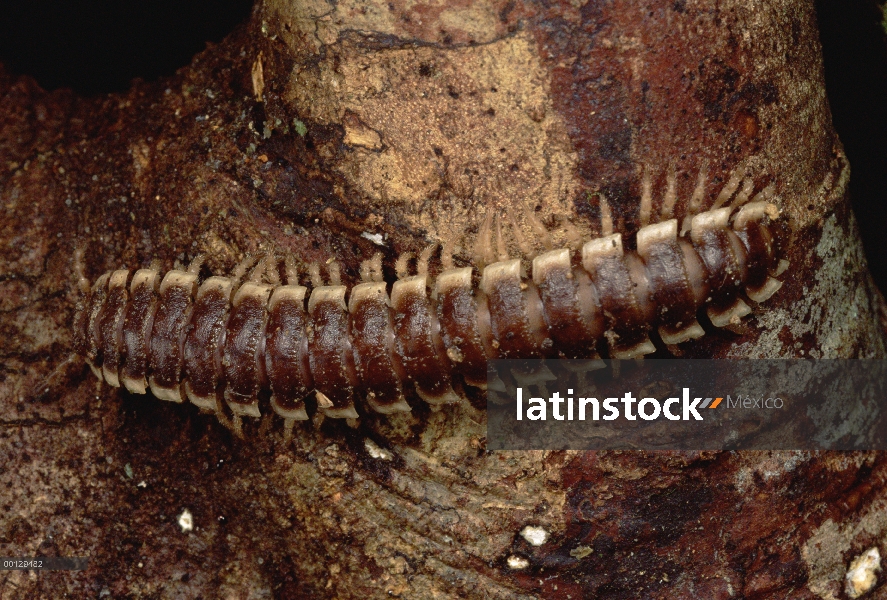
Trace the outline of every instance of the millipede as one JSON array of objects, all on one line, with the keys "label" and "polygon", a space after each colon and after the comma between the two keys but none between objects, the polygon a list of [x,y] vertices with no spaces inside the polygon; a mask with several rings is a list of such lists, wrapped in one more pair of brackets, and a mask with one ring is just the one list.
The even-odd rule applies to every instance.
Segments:
[{"label": "millipede", "polygon": [[246,257],[229,276],[200,277],[202,257],[162,275],[158,267],[103,273],[91,286],[81,275],[83,295],[74,324],[74,348],[101,381],[137,394],[151,393],[160,400],[194,403],[242,435],[242,417],[261,417],[260,396],[267,398],[273,412],[282,417],[288,439],[295,422],[309,419],[305,401],[314,395],[317,412],[327,417],[353,419],[359,416],[356,406],[383,414],[411,411],[406,392],[412,388],[421,400],[433,405],[457,403],[461,384],[485,388],[488,360],[498,358],[596,358],[601,350],[613,358],[638,358],[654,352],[653,332],[668,346],[704,336],[698,317],[702,310],[715,328],[737,323],[752,310],[746,301],[764,302],[782,286],[777,278],[786,266],[775,224],[779,217],[773,183],[759,191],[740,165],[707,209],[702,210],[707,172],[703,165],[681,222],[673,216],[677,198],[675,170],[670,167],[658,221],[654,223],[650,169],[642,177],[639,222],[633,249],[624,247],[622,233],[615,232],[607,200],[600,194],[601,236],[554,249],[543,224],[530,213],[527,217],[546,249],[537,256],[512,220],[514,234],[531,271],[528,277],[523,259],[509,256],[502,235],[502,221],[488,211],[474,246],[474,266],[456,267],[449,246],[440,247],[438,273],[432,279],[430,265],[440,246],[432,244],[418,255],[403,254],[396,260],[396,281],[385,282],[380,253],[360,265],[361,282],[348,290],[336,262],[327,262],[325,280],[318,264],[308,266],[306,284],[294,257],[269,254]]}]

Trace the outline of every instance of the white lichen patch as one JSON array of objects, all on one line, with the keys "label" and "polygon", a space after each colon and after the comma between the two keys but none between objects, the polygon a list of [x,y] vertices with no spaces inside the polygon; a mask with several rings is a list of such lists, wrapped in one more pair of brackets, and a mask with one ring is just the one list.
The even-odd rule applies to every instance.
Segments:
[{"label": "white lichen patch", "polygon": [[367,239],[378,246],[385,247],[386,245],[383,234],[377,233],[371,233],[366,231],[361,233],[361,237]]},{"label": "white lichen patch", "polygon": [[508,557],[507,562],[508,567],[514,570],[521,570],[526,569],[529,565],[529,561],[522,557],[516,555],[512,555]]},{"label": "white lichen patch", "polygon": [[368,438],[364,440],[364,446],[369,455],[373,458],[381,460],[389,461],[393,459],[393,455],[389,450],[379,447],[375,442]]},{"label": "white lichen patch", "polygon": [[745,458],[746,464],[739,468],[734,479],[734,484],[740,493],[745,493],[756,485],[756,474],[764,482],[781,479],[793,471],[800,465],[810,460],[812,453],[807,451],[777,451],[775,452],[764,452],[751,458]]},{"label": "white lichen patch", "polygon": [[[813,281],[805,288],[801,299],[781,309],[770,306],[756,315],[762,332],[757,340],[735,345],[730,351],[731,357],[770,359],[791,356],[802,350],[800,343],[786,348],[782,340],[786,326],[794,339],[799,340],[806,335],[816,335],[817,346],[808,350],[811,358],[835,358],[848,357],[848,349],[865,348],[867,354],[858,358],[873,358],[883,351],[882,341],[875,339],[859,339],[860,328],[853,324],[859,319],[875,317],[867,286],[858,284],[859,272],[865,270],[865,259],[862,248],[857,239],[855,220],[851,217],[849,223],[841,223],[836,215],[832,214],[824,220],[821,236],[814,250],[815,257],[822,261],[823,267],[818,270]],[[779,279],[788,280],[798,265],[791,265]]]},{"label": "white lichen patch", "polygon": [[549,537],[549,532],[542,527],[538,526],[526,525],[519,534],[532,546],[541,546],[546,543]]},{"label": "white lichen patch", "polygon": [[186,533],[192,531],[194,527],[193,519],[193,515],[188,509],[184,509],[182,513],[178,517],[178,523],[181,528],[183,533]]},{"label": "white lichen patch", "polygon": [[800,551],[809,572],[808,586],[809,590],[824,600],[838,600],[845,596],[840,593],[846,581],[847,567],[843,558],[850,549],[855,540],[861,536],[883,538],[887,533],[887,503],[878,499],[870,505],[863,515],[848,515],[846,523],[837,523],[830,518],[816,529]]},{"label": "white lichen patch", "polygon": [[877,582],[877,572],[881,570],[880,559],[880,554],[877,547],[873,547],[868,550],[853,560],[845,577],[845,593],[851,598],[859,598],[866,594],[874,588]]}]

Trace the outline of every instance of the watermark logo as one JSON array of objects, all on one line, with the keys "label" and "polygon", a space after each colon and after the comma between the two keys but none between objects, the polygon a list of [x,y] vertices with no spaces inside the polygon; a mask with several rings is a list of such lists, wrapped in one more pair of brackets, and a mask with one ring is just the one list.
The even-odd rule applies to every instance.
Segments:
[{"label": "watermark logo", "polygon": [[631,422],[640,419],[648,421],[656,420],[662,417],[672,421],[705,420],[699,410],[718,408],[722,401],[722,397],[691,397],[690,388],[683,388],[682,397],[671,397],[661,402],[653,397],[636,398],[631,392],[626,392],[621,398],[609,397],[601,401],[595,397],[574,397],[574,389],[568,389],[566,397],[562,397],[559,392],[554,392],[547,400],[541,397],[529,397],[525,406],[524,399],[524,388],[516,387],[516,420],[521,421],[525,419],[543,422],[549,418],[548,404],[551,405],[550,415],[556,421],[591,420],[613,421],[623,417]]}]

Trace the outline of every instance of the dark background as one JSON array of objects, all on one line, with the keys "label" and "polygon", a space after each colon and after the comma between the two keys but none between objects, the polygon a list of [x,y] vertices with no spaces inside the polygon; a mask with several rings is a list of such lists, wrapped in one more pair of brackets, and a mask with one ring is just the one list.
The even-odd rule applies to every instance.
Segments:
[{"label": "dark background", "polygon": [[[12,72],[31,75],[46,89],[70,87],[83,96],[125,91],[134,77],[150,81],[171,74],[186,64],[209,42],[217,42],[251,14],[251,0],[162,0],[153,2],[117,0],[83,1],[35,0],[27,2],[1,1],[0,6],[0,59]],[[820,0],[816,1],[823,45],[826,81],[835,124],[852,165],[850,190],[873,275],[881,290],[887,291],[887,250],[883,248],[887,218],[887,108],[887,37],[880,21],[884,18],[875,0]]]},{"label": "dark background", "polygon": [[149,81],[173,74],[176,70],[189,64],[194,55],[205,48],[207,42],[218,42],[249,17],[252,0],[0,0],[0,60],[14,73],[32,75],[44,89],[72,88],[82,96],[126,91],[134,77]]},{"label": "dark background", "polygon": [[884,245],[887,226],[887,40],[887,35],[881,24],[884,15],[873,0],[818,0],[816,4],[823,48],[826,84],[834,122],[851,164],[850,192],[872,273],[881,291],[887,293],[887,249]]}]

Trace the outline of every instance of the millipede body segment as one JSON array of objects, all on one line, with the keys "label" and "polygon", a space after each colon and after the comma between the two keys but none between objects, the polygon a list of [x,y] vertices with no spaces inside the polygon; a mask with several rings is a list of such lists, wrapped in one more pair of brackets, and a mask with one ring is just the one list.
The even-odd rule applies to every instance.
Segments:
[{"label": "millipede body segment", "polygon": [[241,416],[260,417],[259,396],[270,391],[271,409],[285,420],[288,433],[295,421],[308,419],[305,400],[314,392],[318,411],[330,417],[357,418],[356,402],[379,414],[410,411],[404,390],[411,387],[422,400],[436,405],[457,402],[459,383],[484,388],[489,358],[596,357],[604,345],[612,358],[636,358],[656,351],[650,335],[654,329],[665,344],[677,344],[705,334],[696,317],[704,310],[715,327],[735,323],[751,311],[743,297],[761,303],[779,289],[780,248],[769,221],[779,215],[774,204],[745,196],[740,208],[714,208],[685,219],[681,234],[676,218],[642,226],[636,236],[636,250],[625,250],[621,234],[610,232],[584,243],[579,252],[563,247],[533,257],[530,278],[523,275],[521,259],[505,257],[480,268],[478,281],[473,267],[454,268],[450,257],[444,257],[442,271],[432,280],[428,273],[428,252],[419,261],[418,274],[408,275],[399,260],[398,279],[389,286],[382,278],[380,258],[362,264],[362,282],[349,290],[339,282],[338,268],[330,269],[331,281],[322,281],[317,265],[311,269],[312,288],[301,285],[293,261],[265,257],[248,273],[255,259],[243,262],[231,277],[212,276],[200,281],[200,264],[162,274],[156,268],[105,273],[93,283],[75,323],[75,351],[86,359],[96,376],[114,386],[176,402],[188,401],[225,419],[226,405],[239,431]]}]

